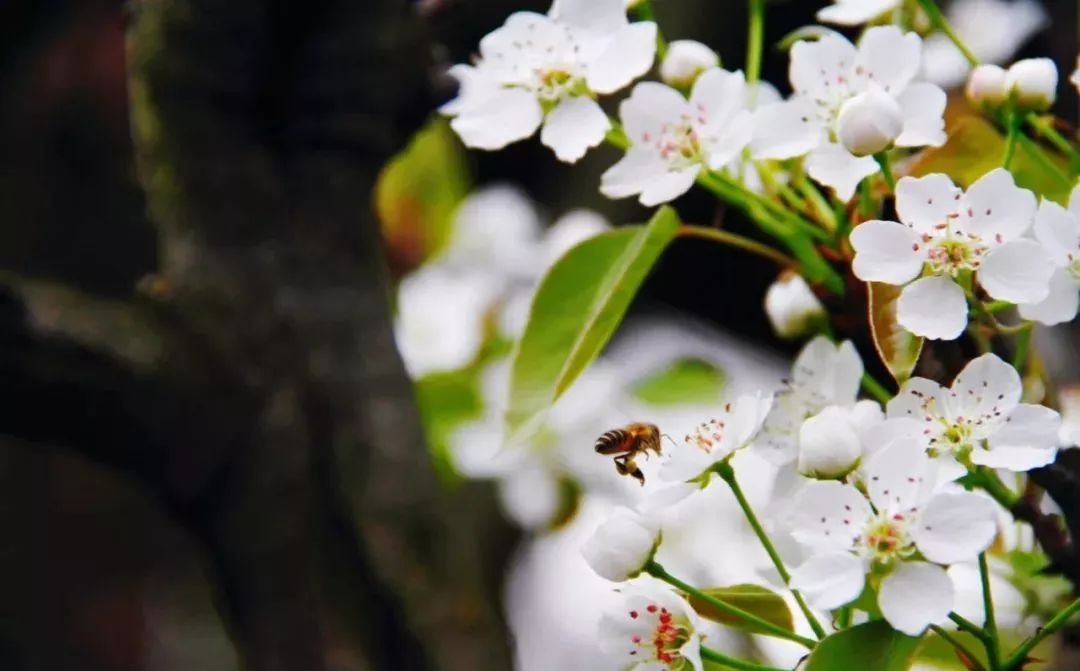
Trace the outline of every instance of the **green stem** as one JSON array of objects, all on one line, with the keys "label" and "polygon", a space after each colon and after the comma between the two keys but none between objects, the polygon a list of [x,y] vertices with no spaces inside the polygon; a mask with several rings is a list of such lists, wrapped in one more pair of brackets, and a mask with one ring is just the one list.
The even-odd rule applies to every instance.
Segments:
[{"label": "green stem", "polygon": [[1005,113],[1007,133],[1002,165],[1005,169],[1009,169],[1015,154],[1016,145],[1020,135],[1020,120],[1013,104],[1011,103]]},{"label": "green stem", "polygon": [[982,642],[986,642],[988,638],[986,632],[980,627],[959,615],[954,612],[949,614],[949,619],[955,623],[959,629],[968,633],[974,636]]},{"label": "green stem", "polygon": [[961,52],[971,67],[979,66],[979,60],[967,46],[953,29],[934,0],[917,0],[919,4],[923,9],[927,16],[932,26],[946,35],[956,46]]},{"label": "green stem", "polygon": [[863,389],[878,401],[884,404],[891,400],[893,396],[883,384],[877,380],[868,372],[864,372],[861,381]]},{"label": "green stem", "polygon": [[1024,328],[1017,333],[1015,344],[1015,348],[1012,360],[1012,364],[1022,376],[1026,367],[1027,360],[1030,349],[1030,343],[1033,331],[1033,322],[1028,322],[1024,324]]},{"label": "green stem", "polygon": [[702,659],[733,669],[740,671],[784,671],[784,670],[731,657],[720,652],[702,645],[700,651]]},{"label": "green stem", "polygon": [[645,571],[654,577],[665,582],[705,603],[707,603],[718,611],[739,619],[751,625],[764,634],[793,641],[811,649],[816,645],[816,641],[806,638],[708,594],[678,579],[666,571],[663,566],[654,561],[650,561],[645,567]]},{"label": "green stem", "polygon": [[730,194],[736,194],[735,198],[744,203],[753,203],[760,206],[785,224],[801,231],[820,241],[830,241],[830,235],[822,229],[803,219],[780,204],[748,189],[742,184],[719,172],[703,172],[698,179],[698,183],[713,191],[719,185]]},{"label": "green stem", "polygon": [[682,225],[676,233],[677,237],[692,237],[706,239],[721,243],[765,258],[785,267],[796,267],[798,264],[796,260],[766,245],[746,237],[719,229],[693,225]]},{"label": "green stem", "polygon": [[796,602],[818,639],[824,638],[826,633],[801,594],[796,590],[790,588],[791,577],[778,553],[745,496],[735,477],[734,469],[727,462],[723,462],[714,467],[715,472],[726,482],[734,495],[744,515],[785,585],[788,586]]},{"label": "green stem", "polygon": [[973,484],[983,489],[1003,507],[1007,510],[1012,511],[1018,503],[1018,497],[1004,485],[996,473],[989,469],[984,467],[979,467],[975,470],[971,471]]},{"label": "green stem", "polygon": [[985,617],[984,629],[986,636],[984,642],[988,655],[988,663],[991,671],[1000,671],[1000,647],[998,639],[998,634],[990,584],[990,576],[985,552],[979,554],[979,568]]},{"label": "green stem", "polygon": [[[760,78],[761,63],[763,50],[764,28],[765,0],[749,0],[749,22],[746,61],[746,80],[748,84],[755,84]],[[756,87],[751,87],[752,96]]]},{"label": "green stem", "polygon": [[873,218],[876,214],[871,187],[871,178],[867,177],[859,184],[859,203],[858,207],[860,215],[864,218]]},{"label": "green stem", "polygon": [[937,635],[948,643],[965,657],[978,665],[978,658],[972,650],[967,646],[957,637],[953,635],[948,631],[937,625],[931,625],[930,629],[936,633]]},{"label": "green stem", "polygon": [[1070,140],[1056,130],[1052,122],[1033,112],[1024,117],[1026,122],[1040,137],[1045,139],[1053,146],[1067,156],[1075,169],[1080,165],[1080,152]]},{"label": "green stem", "polygon": [[830,206],[828,202],[818,189],[808,180],[804,178],[796,182],[796,187],[811,204],[819,219],[829,230],[836,231],[838,228],[837,218],[836,214]]},{"label": "green stem", "polygon": [[1072,178],[1062,170],[1060,166],[1048,155],[1039,144],[1018,130],[1017,135],[1017,141],[1025,147],[1034,160],[1038,161],[1042,167],[1052,174],[1065,184],[1071,186],[1073,182]]},{"label": "green stem", "polygon": [[886,151],[875,153],[874,158],[881,169],[884,179],[891,193],[895,193],[896,182],[892,171],[888,155]]},{"label": "green stem", "polygon": [[1004,671],[1012,671],[1021,667],[1029,653],[1044,639],[1061,629],[1071,617],[1080,611],[1080,597],[1060,611],[1045,625],[1015,649],[1002,666]]}]

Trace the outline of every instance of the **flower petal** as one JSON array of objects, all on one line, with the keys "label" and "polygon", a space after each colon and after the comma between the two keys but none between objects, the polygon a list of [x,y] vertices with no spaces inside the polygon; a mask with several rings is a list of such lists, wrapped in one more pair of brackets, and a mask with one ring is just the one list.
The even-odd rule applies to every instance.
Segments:
[{"label": "flower petal", "polygon": [[904,288],[898,301],[897,312],[898,322],[911,333],[932,339],[953,340],[962,334],[967,324],[967,304],[963,291],[951,278],[942,276],[930,276],[918,280]]},{"label": "flower petal", "polygon": [[624,129],[632,145],[648,144],[655,138],[659,136],[661,127],[689,113],[691,108],[685,98],[673,88],[656,82],[643,82],[636,85],[628,98],[621,103],[619,110]]},{"label": "flower petal", "polygon": [[787,101],[761,105],[754,111],[754,130],[751,146],[752,156],[756,159],[785,159],[804,155],[826,140],[826,131],[814,112],[802,98],[795,98]]},{"label": "flower petal", "polygon": [[963,199],[967,217],[963,224],[964,231],[982,236],[986,240],[995,240],[999,243],[1020,237],[1031,227],[1037,208],[1035,195],[1031,191],[1016,186],[1012,173],[1002,168],[997,168],[984,175],[968,188]]},{"label": "flower petal", "polygon": [[1076,256],[1080,249],[1080,218],[1051,200],[1043,200],[1036,214],[1034,228],[1035,236],[1051,256],[1055,264],[1061,267],[1069,265],[1072,261],[1070,255]]},{"label": "flower petal", "polygon": [[855,47],[839,33],[829,32],[816,41],[797,41],[791,49],[790,58],[789,78],[793,89],[798,95],[820,100],[830,100],[835,97],[834,90],[839,82],[849,77],[857,55]]},{"label": "flower petal", "polygon": [[896,191],[896,206],[900,221],[914,228],[919,234],[937,235],[936,226],[947,220],[948,216],[956,210],[962,192],[946,174],[934,173],[920,178],[904,177],[897,182]]},{"label": "flower petal", "polygon": [[572,96],[562,100],[547,116],[541,133],[541,142],[553,150],[560,161],[572,163],[580,159],[588,149],[599,145],[610,127],[610,121],[597,103],[587,96]]},{"label": "flower petal", "polygon": [[949,392],[936,382],[920,377],[913,377],[905,382],[895,397],[887,403],[886,410],[889,418],[910,418],[929,425],[936,425],[938,419],[946,413],[946,398]]},{"label": "flower petal", "polygon": [[1042,245],[1032,240],[1021,239],[1008,242],[992,250],[986,255],[980,268],[977,273],[977,279],[991,297],[1016,303],[1032,303],[1044,300],[1049,292],[1049,283],[1054,270],[1054,265]]},{"label": "flower petal", "polygon": [[859,43],[857,57],[855,61],[855,71],[883,88],[885,92],[897,95],[905,89],[919,71],[921,56],[921,40],[915,32],[905,33],[895,26],[870,27],[863,35]]},{"label": "flower petal", "polygon": [[849,237],[856,254],[852,266],[853,272],[860,280],[882,282],[895,285],[902,285],[918,276],[923,266],[925,255],[917,232],[905,225],[892,221],[871,220],[856,226]]},{"label": "flower petal", "polygon": [[1022,391],[1021,379],[1015,368],[994,354],[984,354],[969,362],[957,376],[952,385],[947,404],[952,418],[963,418],[969,421],[984,423],[1001,423],[1013,412],[1019,402]]},{"label": "flower petal", "polygon": [[796,496],[791,517],[792,535],[800,544],[817,551],[849,551],[854,541],[861,533],[872,512],[869,504],[864,496],[852,486],[835,481],[814,481],[807,484]]},{"label": "flower petal", "polygon": [[824,185],[832,188],[839,199],[846,202],[851,199],[860,181],[864,178],[877,172],[880,168],[872,156],[855,157],[838,143],[829,142],[811,151],[806,160],[806,172],[815,180]]},{"label": "flower petal", "polygon": [[917,82],[908,86],[898,97],[903,119],[903,130],[894,142],[897,147],[940,146],[944,144],[947,138],[944,127],[944,113],[947,101],[947,95],[939,86],[925,82]]},{"label": "flower petal", "polygon": [[855,600],[861,593],[865,584],[866,567],[860,558],[848,552],[833,552],[814,556],[791,571],[791,587],[800,591],[814,607],[822,609],[833,609]]},{"label": "flower petal", "polygon": [[868,460],[864,468],[867,490],[870,500],[879,512],[898,513],[906,513],[917,506],[926,488],[926,476],[929,469],[929,459],[921,445],[908,441],[901,441],[879,450]]},{"label": "flower petal", "polygon": [[1024,319],[1035,320],[1049,326],[1071,321],[1076,317],[1080,303],[1080,282],[1067,271],[1059,268],[1053,274],[1049,283],[1049,291],[1047,297],[1038,303],[1023,304],[1019,305],[1019,312]]},{"label": "flower petal", "polygon": [[655,57],[657,26],[652,22],[638,22],[626,26],[616,31],[610,41],[596,59],[590,62],[587,77],[587,84],[592,91],[602,94],[610,94],[623,88],[639,77],[645,74],[652,66]]},{"label": "flower petal", "polygon": [[543,118],[543,111],[539,102],[531,92],[516,88],[501,88],[490,91],[482,100],[469,102],[458,109],[458,115],[449,123],[467,147],[486,150],[497,150],[517,141],[530,137],[539,126]]},{"label": "flower petal", "polygon": [[625,0],[556,0],[549,11],[550,17],[566,25],[600,34],[611,34],[628,25]]},{"label": "flower petal", "polygon": [[622,159],[602,175],[600,191],[610,198],[620,198],[640,194],[640,202],[645,205],[652,206],[672,200],[690,189],[701,167],[695,166],[677,171],[670,171],[666,162],[662,161],[657,153],[648,148],[632,147]]},{"label": "flower petal", "polygon": [[987,439],[991,449],[987,452],[976,450],[971,454],[973,459],[984,465],[1012,470],[1026,470],[1051,463],[1056,456],[1061,418],[1058,412],[1044,406],[1031,404],[1019,404],[1008,416],[1004,424]]},{"label": "flower petal", "polygon": [[865,23],[896,7],[900,0],[835,0],[835,4],[826,7],[818,11],[816,15],[817,20],[821,22],[849,26],[853,26]]},{"label": "flower petal", "polygon": [[911,534],[919,550],[927,560],[940,564],[950,564],[973,560],[991,544],[997,532],[997,511],[994,503],[984,496],[967,492],[941,492],[929,500],[920,512],[917,522],[911,529]]},{"label": "flower petal", "polygon": [[954,598],[954,586],[943,568],[924,562],[903,562],[883,580],[879,593],[878,604],[884,617],[894,629],[911,636],[920,636],[928,626],[944,621],[952,609]]}]

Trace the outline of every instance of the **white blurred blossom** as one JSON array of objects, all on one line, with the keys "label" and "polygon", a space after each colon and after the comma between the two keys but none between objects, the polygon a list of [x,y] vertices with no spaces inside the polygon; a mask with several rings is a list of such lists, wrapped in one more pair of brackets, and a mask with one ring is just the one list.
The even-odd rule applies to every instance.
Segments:
[{"label": "white blurred blossom", "polygon": [[965,90],[968,100],[974,104],[985,104],[993,107],[1002,104],[1008,97],[1006,86],[1006,71],[1002,67],[992,64],[984,64],[975,68],[970,75]]},{"label": "white blurred blossom", "polygon": [[638,576],[653,557],[660,542],[661,535],[655,525],[638,513],[626,508],[618,508],[599,525],[592,535],[581,547],[583,557],[593,570],[602,577],[613,582],[622,582]]},{"label": "white blurred blossom", "polygon": [[1012,64],[1006,71],[1005,86],[1008,93],[1015,98],[1017,106],[1022,110],[1045,111],[1055,102],[1058,74],[1055,63],[1050,58],[1032,58],[1018,61]]},{"label": "white blurred blossom", "polygon": [[894,9],[900,4],[900,0],[833,0],[833,4],[827,6],[818,11],[816,17],[820,22],[849,26],[857,25],[869,22]]},{"label": "white blurred blossom", "polygon": [[794,273],[789,273],[774,281],[767,290],[764,301],[765,311],[774,331],[782,338],[789,339],[817,331],[827,317],[823,306],[801,275]]},{"label": "white blurred blossom", "polygon": [[708,70],[719,66],[720,60],[716,52],[706,45],[694,40],[675,40],[668,44],[668,48],[660,66],[660,75],[663,82],[671,86],[679,88],[690,88],[699,75]]},{"label": "white blurred blossom", "polygon": [[1068,322],[1075,318],[1080,300],[1080,187],[1075,187],[1071,193],[1067,209],[1047,199],[1043,200],[1036,215],[1034,229],[1035,236],[1049,256],[1054,268],[1049,287],[1049,292],[1044,300],[1034,303],[1023,303],[1018,307],[1022,317],[1050,325]]}]

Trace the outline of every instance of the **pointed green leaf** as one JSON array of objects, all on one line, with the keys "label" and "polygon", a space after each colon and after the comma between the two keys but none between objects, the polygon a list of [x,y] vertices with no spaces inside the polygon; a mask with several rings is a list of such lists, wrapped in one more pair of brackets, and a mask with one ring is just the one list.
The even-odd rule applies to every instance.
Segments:
[{"label": "pointed green leaf", "polygon": [[678,230],[679,220],[674,210],[665,206],[659,210],[647,225],[625,227],[596,236],[577,245],[556,262],[543,279],[534,297],[525,331],[514,354],[506,422],[506,435],[511,443],[519,442],[540,428],[547,410],[595,358],[613,334],[645,278]]},{"label": "pointed green leaf", "polygon": [[[739,584],[727,587],[711,588],[701,590],[706,594],[759,617],[775,625],[790,631],[794,631],[793,619],[787,604],[781,596],[762,586],[751,584]],[[732,627],[751,632],[760,633],[758,628],[737,617],[718,611],[710,604],[690,594],[689,601],[696,612],[703,617]]]},{"label": "pointed green leaf", "polygon": [[831,635],[821,641],[811,654],[803,671],[842,671],[863,670],[884,671],[907,671],[913,663],[920,639],[908,636],[894,630],[883,619],[859,625]]},{"label": "pointed green leaf", "polygon": [[651,405],[660,406],[680,405],[692,403],[716,403],[721,399],[725,382],[724,372],[709,362],[695,358],[684,358],[674,362],[669,366],[637,381],[632,388],[632,394],[637,398]]},{"label": "pointed green leaf", "polygon": [[911,377],[920,356],[925,339],[912,334],[899,325],[896,315],[896,307],[900,292],[900,287],[882,283],[871,282],[867,284],[868,298],[868,318],[875,347],[883,363],[899,386]]}]

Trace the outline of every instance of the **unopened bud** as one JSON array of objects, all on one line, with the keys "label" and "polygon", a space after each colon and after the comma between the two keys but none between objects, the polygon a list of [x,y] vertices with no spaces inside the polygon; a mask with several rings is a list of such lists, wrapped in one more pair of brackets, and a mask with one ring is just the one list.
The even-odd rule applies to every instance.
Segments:
[{"label": "unopened bud", "polygon": [[597,528],[581,548],[582,555],[593,570],[602,577],[614,582],[621,582],[635,577],[643,571],[646,565],[653,557],[660,542],[660,531],[639,514],[625,508],[619,508]]},{"label": "unopened bud", "polygon": [[1047,58],[1035,58],[1016,61],[1006,72],[1006,90],[1014,96],[1018,105],[1022,110],[1043,111],[1049,108],[1055,100],[1058,75],[1056,66],[1052,60]]},{"label": "unopened bud", "polygon": [[660,65],[660,74],[663,81],[672,86],[680,88],[689,88],[703,71],[719,66],[719,56],[707,46],[694,40],[678,40],[670,43],[666,54]]},{"label": "unopened bud", "polygon": [[1006,76],[1006,71],[997,65],[985,64],[977,67],[970,73],[965,90],[967,98],[972,104],[996,106],[1001,104],[1007,99]]},{"label": "unopened bud", "polygon": [[862,454],[862,445],[849,416],[849,411],[839,406],[828,406],[817,415],[804,421],[799,431],[798,471],[808,477],[828,479],[840,478],[848,474],[857,466]]},{"label": "unopened bud", "polygon": [[827,318],[824,308],[803,278],[794,272],[776,280],[767,290],[765,298],[765,311],[774,330],[780,338],[791,339],[818,331]]},{"label": "unopened bud", "polygon": [[837,121],[837,133],[842,144],[855,156],[868,156],[887,149],[901,132],[903,125],[903,116],[899,105],[893,97],[876,85],[872,85],[868,90],[851,98],[841,108]]}]

